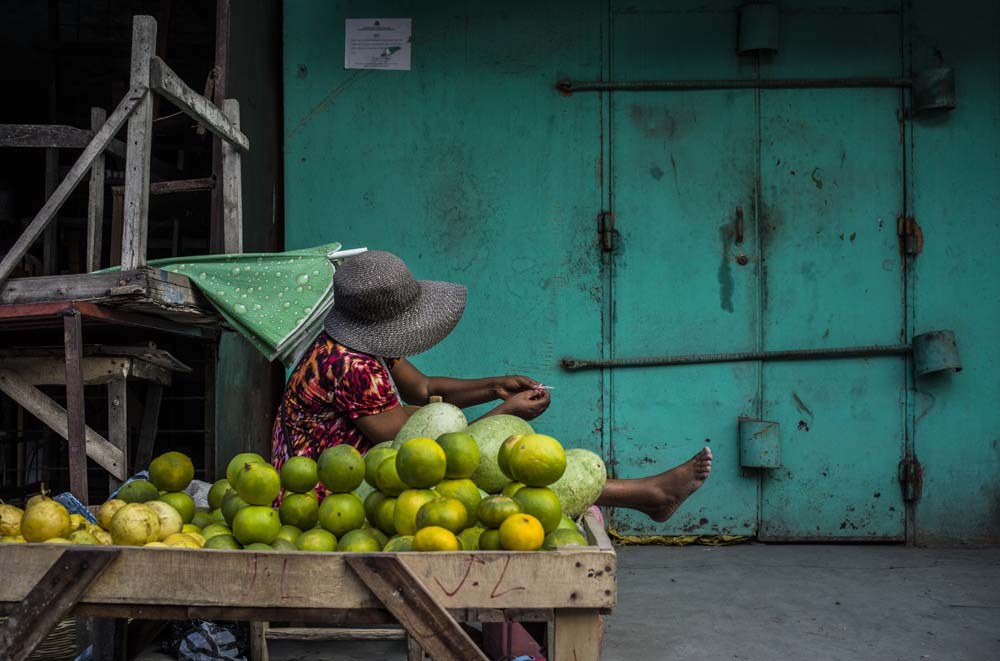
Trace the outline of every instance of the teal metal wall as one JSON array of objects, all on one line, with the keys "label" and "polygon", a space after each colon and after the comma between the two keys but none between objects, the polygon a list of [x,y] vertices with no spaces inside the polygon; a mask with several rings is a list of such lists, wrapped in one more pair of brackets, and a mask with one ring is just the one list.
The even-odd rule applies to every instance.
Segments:
[{"label": "teal metal wall", "polygon": [[[772,540],[911,540],[931,542],[987,542],[1000,540],[1000,383],[994,335],[1000,324],[1000,278],[989,252],[999,239],[1000,9],[990,3],[782,1],[780,50],[771,58],[736,55],[737,1],[505,3],[311,2],[286,0],[284,22],[285,73],[286,243],[289,249],[331,240],[395,251],[422,277],[457,280],[471,287],[467,314],[452,337],[414,362],[427,372],[463,376],[520,371],[556,386],[552,408],[537,425],[566,442],[600,451],[618,477],[634,477],[671,467],[708,442],[718,459],[712,479],[665,525],[628,512],[614,512],[615,527],[639,533],[740,533]],[[578,93],[566,98],[554,89],[555,80],[897,76],[942,63],[957,69],[959,108],[945,116],[899,121],[908,94],[889,89]],[[566,372],[557,365],[561,356],[596,358],[893,344],[938,327],[955,329],[966,370],[956,375],[913,379],[905,358],[659,367]],[[343,20],[349,17],[413,17],[413,70],[405,73],[343,70]],[[740,468],[737,428],[741,416],[776,421],[781,425],[781,468]],[[925,234],[923,254],[903,258],[894,227],[899,214],[915,216]],[[923,491],[915,503],[904,502],[897,464],[912,454],[923,464]],[[596,229],[600,211],[613,211],[621,240],[611,257],[600,250]]]}]

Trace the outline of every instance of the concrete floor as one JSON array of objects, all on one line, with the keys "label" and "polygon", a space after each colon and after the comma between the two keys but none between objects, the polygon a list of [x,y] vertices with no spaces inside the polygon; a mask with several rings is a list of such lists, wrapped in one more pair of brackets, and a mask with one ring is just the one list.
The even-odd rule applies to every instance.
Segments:
[{"label": "concrete floor", "polygon": [[[619,550],[619,605],[607,623],[603,658],[607,661],[659,659],[696,660],[734,659],[759,661],[828,660],[917,660],[980,661],[1000,658],[1000,549],[934,550],[887,546],[772,546],[755,544],[720,548],[629,547]],[[406,659],[400,643],[306,643],[275,640],[270,647],[272,661],[343,659]]]}]

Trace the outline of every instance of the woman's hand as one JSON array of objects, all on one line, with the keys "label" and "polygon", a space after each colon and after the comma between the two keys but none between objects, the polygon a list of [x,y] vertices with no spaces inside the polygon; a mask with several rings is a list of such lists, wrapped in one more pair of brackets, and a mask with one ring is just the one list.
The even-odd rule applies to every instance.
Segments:
[{"label": "woman's hand", "polygon": [[522,391],[512,395],[496,410],[499,412],[514,415],[526,420],[531,420],[542,414],[548,407],[551,401],[548,391],[531,389]]},{"label": "woman's hand", "polygon": [[536,381],[524,376],[513,375],[497,378],[496,390],[497,397],[505,401],[518,394],[528,391],[536,391],[538,385],[541,385]]}]

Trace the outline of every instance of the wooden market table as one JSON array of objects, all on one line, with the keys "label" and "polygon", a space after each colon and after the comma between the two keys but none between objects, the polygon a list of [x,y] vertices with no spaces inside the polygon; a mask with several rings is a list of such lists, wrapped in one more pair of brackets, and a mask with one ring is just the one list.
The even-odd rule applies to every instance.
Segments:
[{"label": "wooden market table", "polygon": [[[311,622],[342,626],[401,623],[413,644],[434,659],[454,660],[487,659],[457,622],[549,621],[550,660],[598,660],[603,616],[616,604],[616,553],[598,520],[588,514],[584,520],[592,547],[568,547],[550,552],[489,551],[422,553],[292,553],[121,547],[0,544],[0,609],[9,615],[0,629],[0,659],[23,659],[57,622],[67,615],[152,620],[201,618],[261,622]],[[258,657],[266,658],[266,644]]]}]

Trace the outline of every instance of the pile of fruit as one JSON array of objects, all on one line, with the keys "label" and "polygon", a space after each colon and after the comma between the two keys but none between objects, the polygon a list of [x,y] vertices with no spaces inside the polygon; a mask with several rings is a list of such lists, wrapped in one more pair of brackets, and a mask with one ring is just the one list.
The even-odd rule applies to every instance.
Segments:
[{"label": "pile of fruit", "polygon": [[207,497],[209,509],[198,509],[185,491],[195,472],[189,457],[171,451],[152,460],[148,481],[132,480],[98,509],[96,525],[43,495],[32,498],[24,510],[0,504],[0,541],[291,551],[343,551],[347,552],[493,550],[529,551],[588,544],[573,522],[599,495],[605,480],[604,463],[587,450],[565,450],[554,437],[536,433],[526,422],[513,416],[497,415],[468,426],[459,408],[436,402],[416,411],[394,440],[379,444],[363,455],[345,444],[327,449],[317,459],[293,456],[279,471],[257,454],[243,453],[230,460],[225,477],[212,485]]}]

